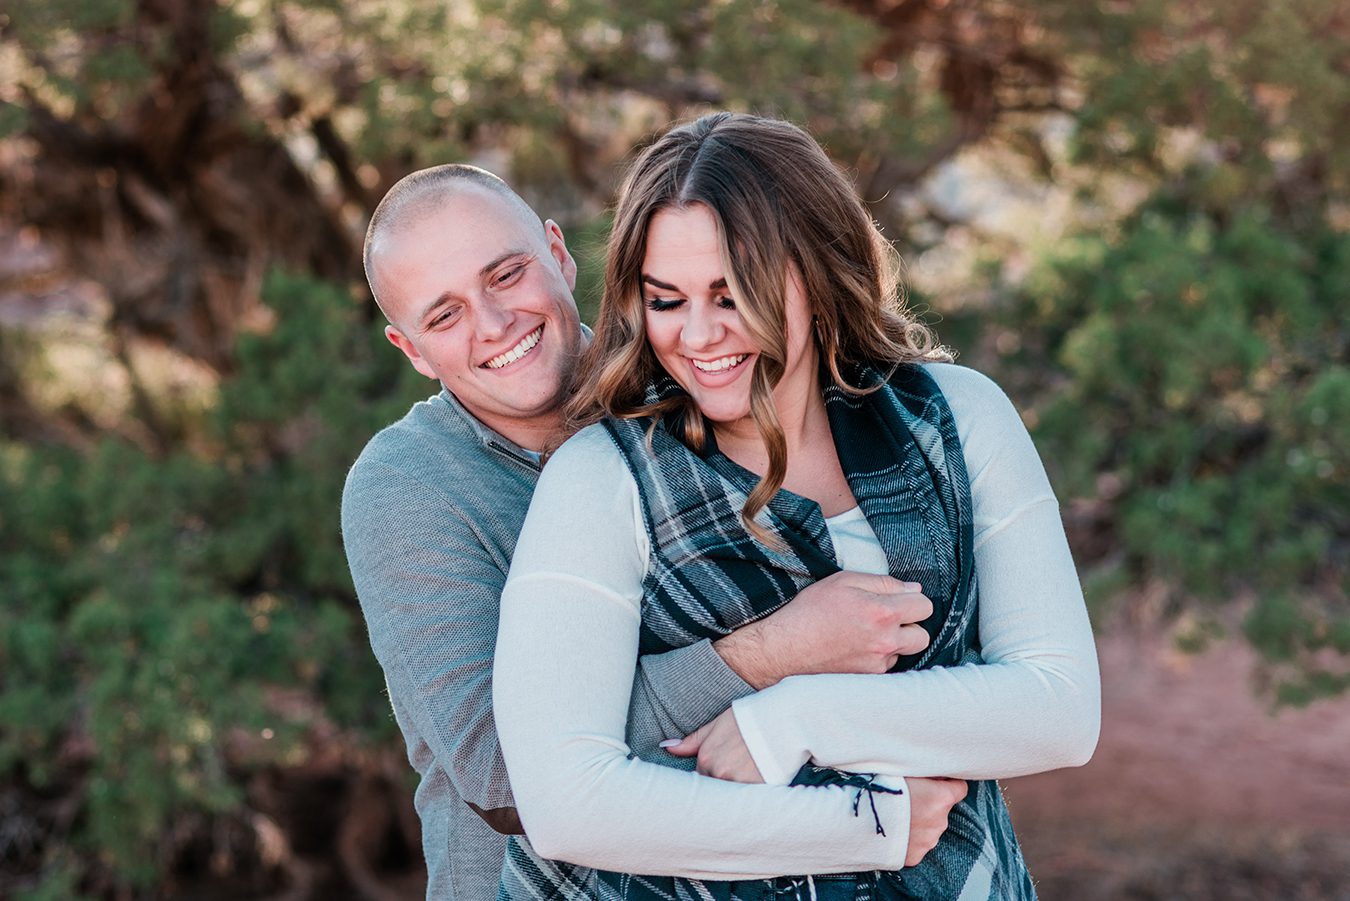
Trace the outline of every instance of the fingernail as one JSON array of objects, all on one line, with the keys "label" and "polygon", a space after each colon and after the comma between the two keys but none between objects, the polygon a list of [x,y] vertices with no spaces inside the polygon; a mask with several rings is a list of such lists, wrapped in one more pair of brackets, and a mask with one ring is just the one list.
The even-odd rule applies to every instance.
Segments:
[{"label": "fingernail", "polygon": [[682,739],[668,739],[660,742],[659,747],[663,749],[669,748],[678,745],[682,742]]}]

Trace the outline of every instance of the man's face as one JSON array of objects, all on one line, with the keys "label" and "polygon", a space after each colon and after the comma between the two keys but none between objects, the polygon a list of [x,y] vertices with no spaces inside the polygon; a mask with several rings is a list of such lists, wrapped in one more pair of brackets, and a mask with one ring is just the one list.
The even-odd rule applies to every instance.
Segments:
[{"label": "man's face", "polygon": [[577,270],[557,225],[550,221],[542,227],[505,199],[483,188],[468,185],[384,237],[371,260],[383,307],[391,322],[385,335],[406,354],[419,373],[440,380],[478,420],[525,447],[536,443],[532,438],[556,425],[556,415],[581,350],[580,322],[572,293]]}]

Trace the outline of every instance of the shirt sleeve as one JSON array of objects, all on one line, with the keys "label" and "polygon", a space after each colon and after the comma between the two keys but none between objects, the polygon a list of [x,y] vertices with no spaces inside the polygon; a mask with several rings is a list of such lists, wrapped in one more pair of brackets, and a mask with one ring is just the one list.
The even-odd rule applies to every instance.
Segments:
[{"label": "shirt sleeve", "polygon": [[515,805],[497,743],[491,707],[491,672],[497,608],[506,562],[496,558],[446,493],[380,461],[360,460],[350,473],[343,500],[344,546],[374,652],[383,669],[391,702],[411,722],[403,724],[405,733],[424,741],[462,799],[487,810]]},{"label": "shirt sleeve", "polygon": [[[411,741],[424,741],[462,799],[486,810],[515,806],[499,746],[492,708],[492,668],[500,595],[505,582],[507,561],[483,539],[474,523],[446,493],[380,461],[363,460],[352,471],[343,496],[344,545],[374,652],[385,673],[387,690]],[[661,740],[686,734],[726,709],[732,700],[751,691],[707,642],[644,658],[634,683],[629,729],[634,747],[654,749]]]},{"label": "shirt sleeve", "polygon": [[867,803],[854,815],[852,789],[738,784],[709,778],[634,758],[623,734],[636,660],[646,556],[636,486],[608,436],[593,427],[563,446],[544,470],[519,542],[502,602],[494,686],[498,728],[527,837],[541,856],[614,871],[711,879],[755,879],[792,873],[895,869],[903,865],[908,835],[908,795],[875,794],[883,835],[878,833]]},{"label": "shirt sleeve", "polygon": [[1032,441],[1012,404],[992,381],[969,369],[948,364],[928,367],[946,396],[956,419],[971,484],[975,532],[975,565],[979,589],[978,626],[984,663],[882,675],[796,675],[732,705],[744,739],[766,781],[786,783],[808,759],[822,765],[869,772],[978,779],[1011,777],[1086,763],[1095,747],[1100,723],[1099,677],[1092,631],[1054,496]]}]

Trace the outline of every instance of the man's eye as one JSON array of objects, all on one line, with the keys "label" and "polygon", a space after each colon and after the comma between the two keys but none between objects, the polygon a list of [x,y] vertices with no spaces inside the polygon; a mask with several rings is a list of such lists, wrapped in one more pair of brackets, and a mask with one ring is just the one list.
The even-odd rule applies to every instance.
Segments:
[{"label": "man's eye", "polygon": [[523,272],[525,267],[521,264],[510,268],[500,273],[494,281],[495,286],[502,287],[508,285],[516,281]]},{"label": "man's eye", "polygon": [[683,303],[682,299],[674,298],[648,297],[644,299],[644,303],[648,310],[657,312],[675,309]]},{"label": "man's eye", "polygon": [[458,316],[459,308],[455,307],[442,311],[431,320],[428,325],[433,328],[446,324]]}]

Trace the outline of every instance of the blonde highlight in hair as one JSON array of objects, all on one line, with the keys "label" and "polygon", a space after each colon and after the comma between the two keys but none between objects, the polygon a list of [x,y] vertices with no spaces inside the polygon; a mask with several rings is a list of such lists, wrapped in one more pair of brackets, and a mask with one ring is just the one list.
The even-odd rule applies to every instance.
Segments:
[{"label": "blonde highlight in hair", "polygon": [[670,129],[638,155],[621,188],[607,250],[604,292],[591,344],[581,360],[577,390],[565,411],[570,432],[608,417],[678,420],[682,440],[698,453],[706,448],[709,426],[691,398],[683,394],[648,404],[647,387],[665,373],[645,337],[642,275],[648,229],[656,213],[701,205],[716,222],[729,289],[742,321],[758,349],[750,386],[750,410],[769,457],[769,468],[749,496],[741,513],[749,529],[762,540],[767,534],[753,519],[780,489],[786,476],[787,448],[772,395],[787,362],[786,280],[798,277],[813,313],[821,360],[833,383],[853,394],[876,389],[848,384],[842,372],[849,364],[868,363],[887,370],[904,362],[951,359],[929,329],[906,312],[900,293],[896,251],[885,241],[851,185],[807,132],[785,121],[721,112]]}]

